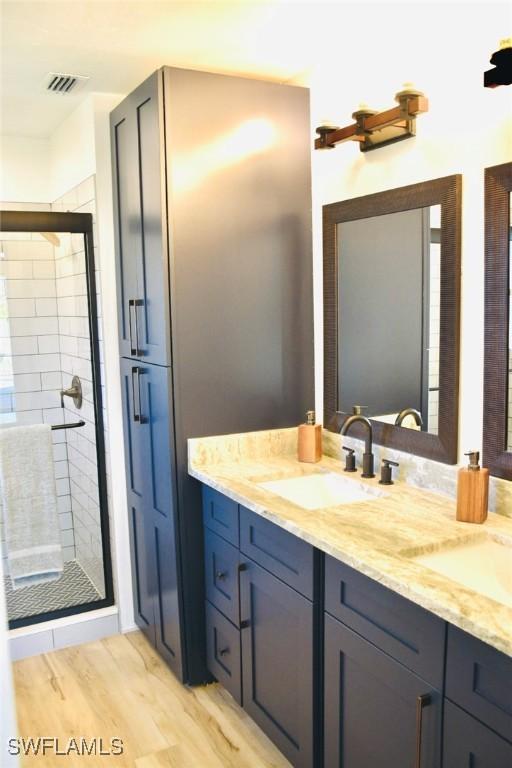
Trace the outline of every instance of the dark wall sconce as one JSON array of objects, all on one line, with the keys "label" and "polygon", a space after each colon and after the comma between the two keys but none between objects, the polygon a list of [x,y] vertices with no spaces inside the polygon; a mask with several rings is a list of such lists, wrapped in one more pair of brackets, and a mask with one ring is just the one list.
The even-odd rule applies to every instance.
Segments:
[{"label": "dark wall sconce", "polygon": [[484,72],[484,87],[494,88],[503,85],[508,85],[512,84],[512,38],[508,38],[500,41],[500,47],[498,51],[494,52],[490,60],[491,64],[495,65],[493,68]]},{"label": "dark wall sconce", "polygon": [[319,137],[315,141],[314,145],[315,149],[332,149],[339,143],[350,140],[359,142],[360,150],[364,152],[414,136],[416,132],[416,119],[417,115],[428,111],[428,100],[423,93],[414,89],[408,84],[404,84],[404,89],[395,95],[398,106],[382,112],[378,112],[363,107],[351,115],[356,122],[343,128],[331,125],[321,125],[315,130]]}]

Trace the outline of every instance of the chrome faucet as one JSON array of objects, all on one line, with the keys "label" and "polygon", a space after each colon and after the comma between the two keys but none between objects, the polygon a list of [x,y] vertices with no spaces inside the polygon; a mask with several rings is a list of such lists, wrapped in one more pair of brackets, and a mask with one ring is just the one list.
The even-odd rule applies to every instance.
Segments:
[{"label": "chrome faucet", "polygon": [[373,430],[370,420],[361,414],[364,406],[354,406],[352,415],[347,418],[342,425],[340,431],[340,435],[346,435],[354,423],[360,423],[365,426],[366,430],[365,445],[365,450],[363,456],[363,466],[362,477],[367,478],[371,478],[375,477],[374,468],[374,457],[372,451]]},{"label": "chrome faucet", "polygon": [[402,423],[407,416],[412,416],[414,419],[417,426],[423,429],[423,419],[421,413],[417,409],[411,408],[405,408],[400,411],[396,418],[395,423],[396,426],[402,426]]}]

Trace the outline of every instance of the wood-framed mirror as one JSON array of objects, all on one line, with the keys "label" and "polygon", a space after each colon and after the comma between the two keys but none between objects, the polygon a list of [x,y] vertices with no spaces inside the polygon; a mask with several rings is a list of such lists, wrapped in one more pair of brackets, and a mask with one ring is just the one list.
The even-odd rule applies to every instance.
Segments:
[{"label": "wood-framed mirror", "polygon": [[[324,424],[330,431],[338,431],[354,405],[367,406],[363,413],[371,420],[375,443],[447,463],[457,463],[458,419],[462,176],[455,175],[323,206],[324,388]],[[364,436],[357,426],[352,433],[356,438]]]},{"label": "wood-framed mirror", "polygon": [[512,476],[512,253],[511,229],[512,221],[511,209],[512,203],[512,162],[485,169],[485,332],[483,442],[483,462],[495,476],[511,480]]}]

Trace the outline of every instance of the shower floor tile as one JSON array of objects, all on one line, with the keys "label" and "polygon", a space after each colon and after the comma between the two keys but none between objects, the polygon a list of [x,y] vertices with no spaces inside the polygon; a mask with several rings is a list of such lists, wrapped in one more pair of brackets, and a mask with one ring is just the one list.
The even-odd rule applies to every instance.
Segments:
[{"label": "shower floor tile", "polygon": [[4,577],[8,619],[14,620],[74,606],[103,599],[102,595],[98,592],[80,566],[75,560],[64,563],[64,571],[62,577],[58,580],[38,585],[29,586],[13,591],[11,580],[8,576]]}]

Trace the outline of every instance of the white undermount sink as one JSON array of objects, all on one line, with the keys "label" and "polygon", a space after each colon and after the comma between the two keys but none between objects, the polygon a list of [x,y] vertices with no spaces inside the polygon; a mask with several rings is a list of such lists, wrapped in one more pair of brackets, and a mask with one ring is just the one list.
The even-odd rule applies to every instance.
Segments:
[{"label": "white undermount sink", "polygon": [[416,555],[412,559],[460,584],[507,606],[512,608],[512,542],[507,543],[484,534],[478,537],[461,542],[434,552]]},{"label": "white undermount sink", "polygon": [[259,487],[263,488],[305,509],[311,510],[343,504],[365,501],[370,501],[388,495],[378,488],[370,487],[356,480],[345,478],[335,473],[317,473],[289,478],[267,481],[258,483]]}]

